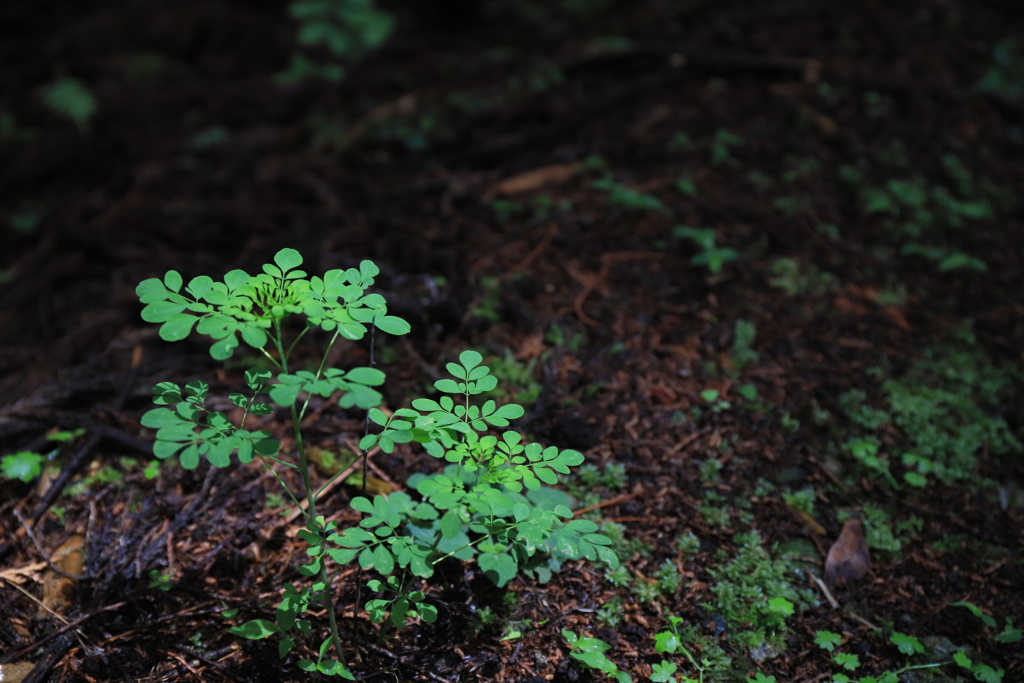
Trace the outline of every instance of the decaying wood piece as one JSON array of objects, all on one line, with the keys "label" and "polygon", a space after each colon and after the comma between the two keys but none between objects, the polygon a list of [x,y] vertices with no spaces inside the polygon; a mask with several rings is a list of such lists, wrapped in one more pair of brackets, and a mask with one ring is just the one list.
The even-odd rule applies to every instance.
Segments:
[{"label": "decaying wood piece", "polygon": [[825,580],[827,585],[833,586],[839,583],[845,583],[855,581],[863,577],[870,568],[871,564],[868,548],[865,539],[865,531],[863,523],[857,519],[850,519],[845,524],[839,537],[829,550],[825,565]]}]

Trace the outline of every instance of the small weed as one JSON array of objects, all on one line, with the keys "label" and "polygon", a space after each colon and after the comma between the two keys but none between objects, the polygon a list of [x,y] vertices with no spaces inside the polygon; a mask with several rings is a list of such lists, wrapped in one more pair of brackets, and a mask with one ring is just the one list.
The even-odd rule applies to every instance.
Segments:
[{"label": "small weed", "polygon": [[654,211],[660,213],[667,214],[668,210],[657,197],[634,190],[609,177],[599,179],[592,182],[591,187],[608,193],[608,203],[630,211]]},{"label": "small weed", "polygon": [[785,217],[791,219],[810,211],[811,205],[809,199],[793,196],[785,196],[774,199],[773,206]]},{"label": "small weed", "polygon": [[53,112],[68,119],[76,125],[82,135],[88,134],[90,122],[99,107],[94,95],[80,80],[70,77],[64,77],[44,87],[42,91],[42,99],[45,106]]},{"label": "small weed", "polygon": [[487,276],[483,276],[480,280],[480,285],[482,293],[475,308],[472,311],[471,315],[477,316],[495,322],[501,321],[501,315],[499,309],[501,302],[501,282],[499,278]]},{"label": "small weed", "polygon": [[481,631],[498,622],[500,618],[498,614],[493,611],[489,606],[484,606],[477,609],[470,619],[470,628],[477,632]]},{"label": "small weed", "polygon": [[787,169],[784,173],[782,178],[785,183],[793,183],[806,176],[815,174],[821,170],[822,166],[821,162],[817,159],[813,157],[798,157],[794,155],[788,155],[785,159]]},{"label": "small weed", "polygon": [[555,199],[549,195],[541,193],[534,195],[526,202],[504,199],[493,200],[490,205],[497,221],[502,224],[506,224],[515,219],[524,218],[531,222],[537,222],[547,220],[553,216],[566,214],[572,211],[572,202],[567,199]]},{"label": "small weed", "polygon": [[784,492],[781,494],[784,502],[791,507],[805,513],[814,518],[814,503],[816,499],[816,494],[813,488],[808,487],[796,492]]},{"label": "small weed", "polygon": [[771,267],[772,276],[769,280],[769,284],[783,290],[788,296],[818,296],[826,293],[835,287],[836,283],[835,277],[828,273],[819,271],[814,264],[808,264],[805,268],[793,258],[776,258]]},{"label": "small weed", "polygon": [[694,181],[690,175],[683,175],[676,180],[675,187],[683,194],[689,197],[696,197],[698,194],[698,190]]},{"label": "small weed", "polygon": [[1024,99],[1024,52],[1017,40],[1010,38],[1001,41],[992,47],[991,55],[993,63],[983,77],[975,87],[978,91],[996,96],[1014,102]]},{"label": "small weed", "polygon": [[[863,520],[866,530],[865,538],[870,549],[887,553],[893,556],[898,556],[902,549],[902,543],[893,530],[890,515],[880,507],[870,504],[865,504],[862,511],[863,515]],[[840,522],[845,522],[850,516],[841,512],[838,517]]]},{"label": "small weed", "polygon": [[[624,601],[620,596],[615,596],[599,608],[596,613],[597,619],[611,628],[616,628],[622,623],[623,619]],[[628,578],[628,571],[623,566],[615,571],[621,570],[626,571]],[[626,586],[630,583],[627,581]]]},{"label": "small weed", "polygon": [[739,258],[739,254],[734,249],[716,247],[715,243],[716,239],[715,230],[710,228],[696,228],[688,226],[676,226],[673,231],[673,237],[680,239],[689,239],[702,250],[690,259],[691,265],[705,266],[711,274],[717,274],[725,264]]},{"label": "small weed", "polygon": [[639,602],[649,604],[656,602],[660,599],[661,595],[657,581],[652,579],[644,579],[639,577],[634,581],[632,589],[633,594]]},{"label": "small weed", "polygon": [[665,596],[672,596],[679,589],[682,584],[682,577],[675,563],[667,558],[657,569],[652,576],[657,582],[657,586],[660,593]]},{"label": "small weed", "polygon": [[700,549],[700,540],[696,535],[689,531],[679,536],[676,543],[681,553],[685,555],[695,555]]},{"label": "small weed", "polygon": [[879,442],[872,436],[866,437],[852,437],[844,444],[845,450],[849,452],[857,462],[869,471],[881,476],[891,484],[895,485],[895,480],[889,469],[889,457],[879,454]]},{"label": "small weed", "polygon": [[735,640],[751,648],[767,642],[781,648],[786,628],[785,623],[786,617],[817,602],[816,594],[809,589],[800,589],[795,582],[799,569],[796,564],[785,558],[773,560],[764,548],[757,532],[737,534],[733,539],[738,547],[737,555],[731,561],[709,570],[715,582],[710,589],[715,601],[705,607],[721,614],[735,631]]},{"label": "small weed", "polygon": [[7,455],[0,458],[0,474],[9,479],[16,479],[26,483],[30,482],[40,475],[45,456],[32,452],[24,451],[18,453]]},{"label": "small weed", "polygon": [[730,402],[720,398],[720,392],[716,389],[706,389],[700,392],[701,398],[706,401],[711,412],[716,414],[731,408]]},{"label": "small weed", "polygon": [[621,565],[613,569],[607,570],[605,574],[605,579],[614,586],[621,588],[628,588],[632,582],[632,578],[628,570],[625,566]]},{"label": "small weed", "polygon": [[173,574],[170,572],[166,572],[162,573],[156,569],[149,571],[148,575],[150,579],[149,587],[158,589],[165,592],[169,591],[173,586]]},{"label": "small weed", "polygon": [[779,426],[782,431],[787,434],[795,434],[799,429],[801,424],[799,419],[795,418],[787,411],[783,410],[779,417]]},{"label": "small weed", "polygon": [[755,324],[747,320],[739,319],[735,322],[732,358],[733,367],[737,373],[742,372],[745,368],[759,359],[759,353],[753,349],[757,333]]},{"label": "small weed", "polygon": [[840,230],[836,225],[829,223],[819,223],[815,228],[817,233],[830,241],[835,242],[840,239]]},{"label": "small weed", "polygon": [[297,42],[306,49],[322,48],[331,56],[327,62],[316,61],[301,53],[295,53],[288,69],[277,76],[278,83],[287,84],[306,79],[317,78],[336,83],[344,77],[346,67],[360,60],[373,50],[381,46],[391,33],[394,21],[390,15],[376,8],[372,0],[294,0],[288,7],[288,14],[299,23]]},{"label": "small weed", "polygon": [[731,520],[729,509],[727,504],[722,504],[726,501],[722,496],[714,491],[707,491],[702,501],[698,506],[698,511],[708,525],[717,528],[728,528],[730,524]]},{"label": "small weed", "polygon": [[525,405],[531,405],[537,401],[542,390],[541,384],[534,379],[534,373],[537,362],[537,356],[527,361],[517,361],[513,356],[510,350],[506,349],[502,359],[493,361],[491,365],[492,372],[504,386],[509,386],[508,394],[514,402]]},{"label": "small weed", "polygon": [[604,653],[612,647],[598,638],[581,637],[569,630],[563,628],[562,635],[567,640],[571,650],[569,655],[589,668],[602,671],[619,683],[632,683],[632,678],[629,674],[619,671],[617,665],[606,657]]},{"label": "small weed", "polygon": [[719,129],[715,134],[711,144],[711,153],[710,162],[713,167],[726,166],[738,167],[739,163],[732,155],[732,150],[744,144],[744,139],[739,136],[724,129]]},{"label": "small weed", "polygon": [[627,532],[626,528],[621,524],[610,521],[603,521],[600,526],[601,532],[611,540],[611,548],[615,555],[621,558],[626,558],[638,555],[647,558],[651,557],[653,553],[653,548],[650,543]]},{"label": "small weed", "polygon": [[773,178],[759,170],[752,170],[747,175],[747,179],[758,193],[763,193],[772,188],[776,184]]},{"label": "small weed", "polygon": [[223,145],[228,141],[229,134],[226,128],[220,125],[216,125],[200,131],[194,135],[190,143],[190,147],[195,150],[199,151],[208,149]]},{"label": "small weed", "polygon": [[678,132],[670,139],[666,145],[666,149],[669,151],[690,151],[695,147],[694,142],[688,134],[684,132]]},{"label": "small weed", "polygon": [[950,250],[940,247],[910,243],[903,246],[900,253],[904,255],[911,255],[920,256],[933,262],[939,272],[945,272],[957,270],[970,270],[983,273],[989,271],[986,262],[960,251]]},{"label": "small weed", "polygon": [[700,479],[702,483],[710,484],[720,481],[721,477],[720,473],[723,467],[722,462],[714,458],[704,461],[700,466]]},{"label": "small weed", "polygon": [[818,84],[815,91],[818,97],[830,106],[837,106],[847,97],[846,89],[842,87],[837,87],[825,82]]},{"label": "small weed", "polygon": [[877,120],[885,118],[889,116],[893,108],[894,102],[890,97],[874,91],[869,91],[864,96],[865,115],[872,120]]}]

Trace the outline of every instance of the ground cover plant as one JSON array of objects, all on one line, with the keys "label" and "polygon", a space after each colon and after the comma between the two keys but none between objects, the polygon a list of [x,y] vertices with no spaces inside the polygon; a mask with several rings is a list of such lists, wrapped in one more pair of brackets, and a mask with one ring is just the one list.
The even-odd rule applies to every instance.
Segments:
[{"label": "ground cover plant", "polygon": [[[0,606],[0,677],[44,681],[363,679],[519,683],[648,680],[688,683],[1015,681],[1022,679],[1024,472],[1022,253],[1019,11],[1010,3],[575,2],[468,0],[402,4],[341,0],[268,3],[74,3],[0,4],[7,45],[0,88]],[[845,551],[862,562],[861,527],[871,565],[862,576],[836,569]]]}]

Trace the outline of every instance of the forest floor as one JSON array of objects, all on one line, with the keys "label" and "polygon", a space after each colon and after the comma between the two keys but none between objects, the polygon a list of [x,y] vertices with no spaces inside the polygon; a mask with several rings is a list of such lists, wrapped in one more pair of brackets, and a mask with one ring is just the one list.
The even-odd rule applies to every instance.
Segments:
[{"label": "forest floor", "polygon": [[[204,381],[218,398],[243,388],[243,371],[262,358],[244,343],[227,364],[212,360],[206,336],[169,344],[141,317],[136,285],[169,270],[219,279],[233,268],[255,273],[283,247],[299,250],[311,275],[372,260],[382,271],[374,285],[411,333],[337,345],[330,361],[343,369],[373,363],[387,374],[383,407],[392,412],[425,395],[464,349],[477,349],[500,383],[493,397],[526,407],[515,426],[531,441],[582,452],[586,462],[559,481],[577,513],[607,534],[622,565],[567,559],[545,584],[523,572],[499,589],[476,564],[451,558],[419,586],[438,615],[394,630],[372,622],[364,606],[368,573],[342,567],[333,587],[348,666],[357,677],[385,681],[598,681],[607,677],[573,655],[601,640],[610,647],[590,660],[642,681],[1024,681],[1024,399],[1024,20],[1014,2],[643,1],[599,3],[444,0],[416,11],[384,2],[396,21],[392,37],[338,82],[277,83],[296,46],[284,2],[54,2],[0,8],[0,457],[0,679],[34,681],[306,680],[296,661],[315,656],[329,621],[322,610],[308,613],[314,634],[279,659],[277,638],[245,640],[226,632],[243,618],[270,618],[286,583],[301,584],[305,547],[274,474],[259,462],[190,469],[152,456],[153,430],[140,426],[156,383]],[[416,444],[402,443],[321,497],[318,509],[345,527],[359,519],[349,502],[363,493],[416,492],[407,479],[442,467]],[[364,412],[318,398],[302,425],[322,484],[364,435]],[[820,582],[827,552],[850,516],[864,520],[871,571],[826,593]],[[44,86],[65,75],[78,79],[99,106],[78,125],[45,105]],[[259,422],[290,448],[289,422],[278,410]],[[303,496],[300,479],[276,466],[291,491]]]}]

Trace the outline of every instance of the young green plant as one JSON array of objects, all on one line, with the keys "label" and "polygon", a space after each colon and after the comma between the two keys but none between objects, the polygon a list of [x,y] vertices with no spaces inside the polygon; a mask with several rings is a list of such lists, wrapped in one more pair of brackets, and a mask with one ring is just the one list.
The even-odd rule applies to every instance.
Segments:
[{"label": "young green plant", "polygon": [[[400,627],[413,617],[432,622],[438,614],[420,585],[444,559],[473,560],[500,587],[521,572],[545,581],[567,561],[584,557],[617,567],[618,559],[592,521],[572,519],[568,495],[547,486],[584,460],[579,452],[525,443],[517,432],[487,433],[524,414],[520,405],[474,404],[472,398],[493,390],[498,383],[477,352],[466,351],[446,367],[455,378],[436,381],[440,399],[421,398],[389,415],[379,409],[384,374],[373,368],[325,368],[328,355],[338,339],[361,340],[369,326],[394,335],[409,332],[408,323],[388,314],[384,297],[366,291],[380,270],[368,260],[355,269],[329,271],[322,277],[307,277],[298,251],[284,248],[256,277],[239,270],[229,272],[221,283],[201,275],[185,286],[177,271],[142,282],[137,290],[147,322],[161,323],[160,336],[169,342],[184,339],[194,329],[215,339],[210,355],[226,361],[242,341],[261,352],[278,373],[253,368],[244,374],[249,394],[231,393],[229,400],[243,410],[239,425],[205,406],[209,386],[197,380],[184,386],[162,381],[154,389],[156,408],[143,415],[143,425],[157,430],[154,452],[160,459],[177,456],[185,469],[196,468],[203,456],[215,467],[229,466],[233,453],[243,465],[258,457],[276,477],[271,462],[296,470],[303,482],[305,509],[282,482],[283,488],[307,522],[298,535],[308,544],[309,561],[298,571],[312,582],[307,588],[286,583],[274,620],[253,619],[230,632],[251,639],[280,636],[279,654],[284,657],[295,645],[292,629],[309,636],[313,625],[301,616],[311,608],[322,608],[328,617],[331,633],[320,645],[318,658],[299,660],[301,670],[354,678],[345,662],[330,589],[339,566],[357,559],[363,569],[374,569],[381,577],[366,584],[376,594],[366,605],[372,620]],[[313,395],[337,398],[340,407],[368,410],[369,420],[383,429],[359,442],[364,456],[375,446],[390,454],[398,443],[418,442],[430,455],[450,463],[442,474],[414,475],[408,483],[423,497],[419,502],[404,492],[353,499],[350,506],[364,516],[358,526],[340,530],[317,511],[317,497],[333,480],[314,488],[301,425]],[[290,412],[295,454],[280,454],[280,442],[268,432],[244,429],[248,414],[270,415],[273,406],[256,399],[262,394]],[[296,342],[318,327],[331,335],[316,371],[291,369]],[[307,325],[288,340],[283,320],[291,314],[304,315]],[[332,647],[338,659],[324,659]]]},{"label": "young green plant", "polygon": [[[160,336],[166,341],[184,340],[193,329],[214,339],[210,355],[219,360],[229,359],[241,341],[261,352],[279,372],[271,386],[272,372],[253,368],[244,374],[249,394],[233,393],[228,399],[244,411],[237,426],[223,413],[207,408],[208,384],[198,380],[182,386],[164,381],[153,388],[155,408],[143,415],[142,425],[157,430],[153,453],[162,460],[176,455],[184,469],[195,469],[203,456],[213,467],[227,467],[233,453],[243,465],[258,457],[276,477],[270,461],[296,470],[301,477],[307,505],[304,510],[282,481],[282,486],[305,516],[306,527],[299,535],[310,544],[313,560],[299,571],[312,580],[312,587],[300,588],[287,584],[275,621],[253,620],[231,632],[254,640],[278,633],[282,638],[279,654],[284,658],[296,641],[287,635],[294,627],[304,634],[312,632],[310,623],[298,617],[311,606],[323,606],[329,618],[330,636],[323,641],[317,661],[299,660],[301,669],[352,678],[346,667],[331,593],[332,577],[323,560],[323,539],[332,528],[317,511],[317,492],[313,485],[300,425],[314,393],[326,398],[340,391],[339,406],[367,409],[381,404],[381,395],[374,387],[383,384],[384,373],[372,368],[355,368],[348,371],[325,367],[327,355],[339,339],[361,340],[370,324],[387,333],[404,334],[411,328],[403,319],[388,315],[383,296],[367,292],[379,270],[371,261],[363,261],[358,269],[334,270],[311,278],[300,268],[302,257],[295,249],[283,249],[255,277],[241,270],[230,271],[220,283],[207,276],[194,277],[183,290],[183,278],[175,271],[168,271],[162,279],[152,278],[141,282],[136,291],[144,307],[141,317],[148,322],[161,323]],[[274,403],[289,410],[295,437],[295,456],[279,456],[280,442],[267,431],[244,429],[249,414],[266,415],[274,411],[271,405],[254,399],[265,392]],[[290,370],[291,355],[298,340],[317,327],[332,335],[316,372]],[[306,326],[293,339],[287,340],[283,320],[294,313],[306,316]],[[338,659],[323,659],[332,645]]]}]

